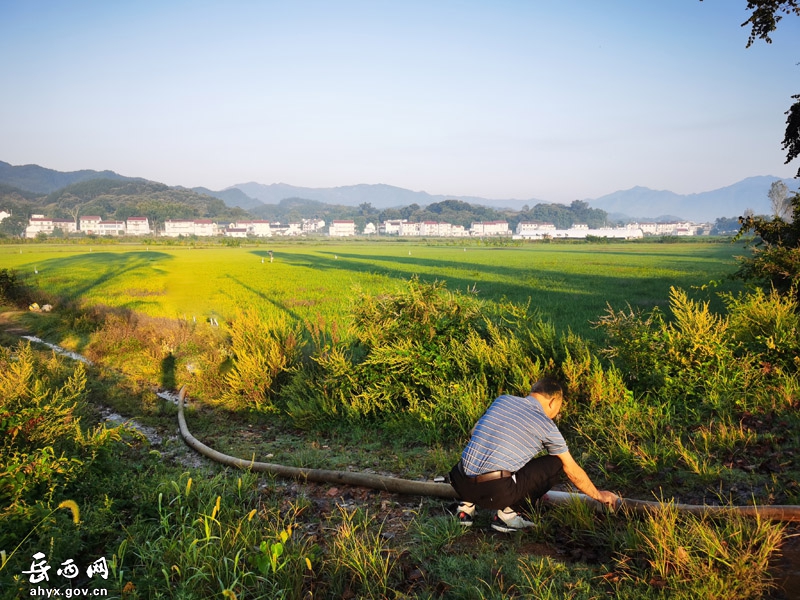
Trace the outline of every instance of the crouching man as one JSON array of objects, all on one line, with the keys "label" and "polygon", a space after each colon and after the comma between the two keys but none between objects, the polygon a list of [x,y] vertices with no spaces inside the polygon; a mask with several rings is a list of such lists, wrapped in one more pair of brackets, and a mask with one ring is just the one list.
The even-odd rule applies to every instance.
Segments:
[{"label": "crouching man", "polygon": [[499,396],[489,407],[472,430],[472,436],[459,461],[450,471],[450,481],[461,500],[458,509],[458,518],[463,525],[471,526],[477,506],[497,510],[490,527],[501,532],[511,532],[535,525],[516,512],[529,502],[533,503],[558,483],[563,472],[578,489],[589,497],[609,505],[616,503],[618,498],[614,493],[597,489],[583,469],[574,460],[561,433],[554,422],[562,406],[563,391],[556,379],[544,378],[534,384],[529,395],[524,398],[508,395]]}]

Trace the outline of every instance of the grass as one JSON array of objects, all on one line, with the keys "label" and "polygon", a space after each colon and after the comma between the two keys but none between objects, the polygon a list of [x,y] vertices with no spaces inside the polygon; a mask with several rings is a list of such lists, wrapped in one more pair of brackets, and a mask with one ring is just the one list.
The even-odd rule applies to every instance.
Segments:
[{"label": "grass", "polygon": [[[191,320],[228,319],[244,307],[255,306],[264,313],[276,311],[302,321],[322,318],[328,323],[346,318],[354,288],[370,292],[392,290],[415,274],[428,281],[445,280],[450,290],[477,289],[481,298],[531,304],[562,332],[568,328],[587,337],[594,336],[591,325],[610,303],[614,308],[664,306],[671,285],[688,289],[719,280],[734,270],[734,256],[741,251],[741,245],[701,242],[683,243],[533,244],[509,247],[464,246],[374,241],[358,243],[279,243],[254,247],[107,245],[95,248],[84,245],[44,245],[0,246],[0,260],[4,267],[16,269],[23,280],[35,286],[44,295],[75,302],[125,308],[153,316]],[[275,252],[275,263],[261,262],[270,248]]]},{"label": "grass", "polygon": [[[328,244],[324,242],[235,247],[36,245],[0,246],[0,261],[35,283],[43,297],[57,300],[55,313],[26,315],[27,323],[96,353],[104,360],[87,371],[87,404],[75,409],[89,418],[92,403],[102,403],[159,430],[167,441],[153,449],[140,437],[127,438],[98,475],[57,492],[77,501],[84,522],[76,532],[69,523],[41,524],[36,536],[12,558],[1,577],[11,574],[9,596],[30,591],[20,574],[31,554],[49,539],[73,538],[62,553],[75,549],[109,559],[111,596],[125,598],[512,598],[729,598],[762,598],[771,594],[770,561],[786,536],[778,525],[733,517],[710,521],[665,511],[650,517],[595,514],[578,504],[533,510],[540,527],[523,535],[503,536],[486,531],[490,511],[480,511],[474,531],[463,531],[440,500],[402,498],[374,491],[289,482],[214,467],[187,468],[177,458],[181,445],[168,439],[175,429],[175,406],[154,398],[152,387],[184,378],[180,345],[201,343],[224,348],[228,327],[209,328],[206,318],[239,319],[248,305],[274,323],[276,317],[316,323],[320,330],[346,326],[355,289],[377,294],[396,291],[414,274],[425,280],[446,280],[450,290],[476,289],[488,300],[530,304],[562,332],[569,329],[587,338],[600,335],[592,326],[610,303],[615,309],[667,307],[671,286],[693,289],[732,272],[737,246],[694,241],[685,243],[485,245],[426,244],[401,241]],[[706,494],[720,476],[765,499],[799,492],[784,485],[796,443],[784,432],[796,429],[796,419],[785,412],[796,390],[777,389],[778,416],[745,413],[742,419],[715,418],[685,431],[672,425],[682,406],[627,393],[612,397],[603,388],[617,381],[596,379],[597,395],[565,417],[578,459],[626,491],[664,488]],[[445,473],[459,455],[460,441],[424,444],[417,430],[365,421],[324,423],[300,432],[275,409],[255,411],[212,400],[194,403],[186,418],[194,435],[222,452],[274,462],[320,468],[370,470],[413,478]],[[99,340],[90,318],[68,304],[107,305],[151,316],[149,320],[122,314]],[[580,437],[579,424],[595,432],[587,437],[613,441],[595,449]],[[577,373],[590,368],[576,352],[571,368]],[[720,411],[732,404],[723,397],[713,406]],[[611,459],[596,464],[584,451]],[[260,262],[270,248],[276,262]],[[765,476],[774,465],[785,471]]]}]

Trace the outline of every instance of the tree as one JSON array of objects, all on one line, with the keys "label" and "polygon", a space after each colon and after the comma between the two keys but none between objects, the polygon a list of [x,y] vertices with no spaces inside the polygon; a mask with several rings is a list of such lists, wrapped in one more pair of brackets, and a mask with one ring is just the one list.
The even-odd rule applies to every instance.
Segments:
[{"label": "tree", "polygon": [[[795,104],[785,113],[787,116],[787,126],[784,139],[781,148],[787,152],[787,158],[784,164],[787,164],[800,155],[800,94],[791,97],[796,100]],[[800,166],[795,176],[800,178]]]},{"label": "tree", "polygon": [[716,219],[715,223],[710,232],[711,235],[727,235],[736,234],[740,228],[740,221],[736,218],[721,217]]},{"label": "tree", "polygon": [[[752,230],[757,235],[752,257],[741,259],[737,276],[743,279],[767,282],[779,292],[791,292],[797,297],[800,291],[800,193],[796,193],[788,202],[791,212],[786,221],[777,215],[772,220],[747,214],[739,219],[741,226],[737,238]],[[771,44],[771,34],[785,15],[800,15],[800,0],[748,0],[747,9],[752,16],[741,25],[752,27],[747,44],[748,48],[759,38]],[[786,165],[800,155],[800,95],[793,95],[795,102],[787,112],[787,127],[781,148],[787,152]],[[770,199],[779,197],[781,190],[773,186],[770,191]],[[800,177],[800,168],[796,176]]]},{"label": "tree", "polygon": [[795,193],[788,203],[793,212],[788,222],[781,219],[767,219],[750,215],[738,218],[741,225],[737,238],[752,230],[756,235],[752,257],[740,259],[740,266],[735,276],[744,280],[766,283],[781,293],[792,293],[796,296],[800,295],[800,193]]},{"label": "tree", "polygon": [[[750,25],[751,29],[747,44],[748,49],[757,39],[761,39],[768,43],[773,43],[770,34],[776,30],[784,15],[793,15],[800,16],[800,0],[748,0],[747,10],[752,12],[750,18],[742,24],[743,27]],[[781,148],[787,152],[786,165],[800,155],[800,94],[792,96],[795,102],[786,113],[787,117],[787,126],[784,139]],[[800,169],[799,167],[796,177],[800,177]]]},{"label": "tree", "polygon": [[741,25],[744,26],[751,25],[751,30],[747,45],[748,49],[757,39],[761,39],[768,43],[773,43],[770,34],[777,29],[777,25],[784,15],[794,14],[800,17],[800,3],[796,0],[748,0],[747,10],[752,12],[750,18]]},{"label": "tree", "polygon": [[16,212],[12,212],[12,215],[0,222],[0,237],[8,236],[15,237],[21,237],[25,231],[28,222],[27,218],[24,214]]},{"label": "tree", "polygon": [[374,214],[377,214],[377,210],[373,207],[371,203],[367,202],[362,202],[364,203],[359,204],[360,214],[362,216],[367,217]]},{"label": "tree", "polygon": [[772,183],[768,195],[770,202],[772,213],[774,217],[786,220],[791,216],[791,205],[788,200],[789,190],[788,186],[782,181],[779,180]]}]

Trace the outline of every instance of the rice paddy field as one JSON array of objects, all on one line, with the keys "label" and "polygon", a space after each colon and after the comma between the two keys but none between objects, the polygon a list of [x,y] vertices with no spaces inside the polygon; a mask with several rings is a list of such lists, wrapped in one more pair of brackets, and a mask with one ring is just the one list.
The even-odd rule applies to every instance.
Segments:
[{"label": "rice paddy field", "polygon": [[[717,291],[735,286],[724,278],[736,269],[735,256],[744,253],[742,245],[728,242],[535,244],[513,247],[470,245],[432,245],[395,240],[345,243],[301,242],[244,247],[111,244],[94,246],[76,245],[30,244],[0,247],[0,268],[13,268],[21,279],[51,296],[54,302],[69,301],[125,308],[154,316],[202,321],[227,319],[244,307],[283,312],[298,319],[343,320],[358,290],[371,293],[392,290],[416,274],[423,281],[445,281],[449,290],[476,291],[479,297],[492,301],[504,299],[530,306],[562,331],[567,329],[592,338],[592,323],[610,306],[620,310],[628,305],[645,309],[665,304],[672,285],[714,302]],[[699,289],[714,281],[719,287]]]}]

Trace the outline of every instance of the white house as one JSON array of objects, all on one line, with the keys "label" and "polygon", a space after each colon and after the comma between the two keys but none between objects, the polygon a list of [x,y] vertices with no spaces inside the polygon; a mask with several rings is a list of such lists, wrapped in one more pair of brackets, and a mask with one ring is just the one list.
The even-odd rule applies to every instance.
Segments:
[{"label": "white house", "polygon": [[35,238],[38,233],[52,234],[55,229],[59,229],[66,234],[77,232],[76,222],[68,219],[55,219],[39,214],[34,214],[29,219],[29,223],[26,229],[25,234],[26,238]]},{"label": "white house", "polygon": [[388,220],[383,223],[381,227],[383,233],[387,235],[400,235],[400,231],[402,227],[402,224],[408,221],[404,219],[402,220]]},{"label": "white house", "polygon": [[163,235],[167,237],[189,236],[194,235],[194,220],[176,220],[170,219],[164,221],[164,230]]},{"label": "white house", "polygon": [[152,232],[147,217],[134,216],[136,217],[129,217],[126,222],[126,233],[129,235],[150,235]]},{"label": "white house", "polygon": [[696,235],[698,226],[691,222],[648,222],[644,223],[634,223],[630,225],[640,228],[645,236],[665,236],[669,235],[682,236],[687,236]]},{"label": "white house", "polygon": [[25,231],[26,238],[35,238],[40,233],[50,234],[53,230],[53,224],[52,219],[41,214],[33,214],[29,219],[29,223]]},{"label": "white house", "polygon": [[208,237],[216,235],[219,233],[216,223],[209,219],[197,219],[193,221],[194,225],[194,235],[201,237]]},{"label": "white house", "polygon": [[516,227],[515,231],[516,235],[524,237],[540,238],[550,236],[552,231],[556,229],[555,225],[551,223],[537,222],[519,222]]},{"label": "white house", "polygon": [[333,220],[329,230],[329,236],[334,237],[344,237],[355,236],[355,222],[352,220]]},{"label": "white house", "polygon": [[252,234],[258,237],[267,237],[271,236],[270,221],[266,220],[253,220],[250,225]]},{"label": "white house", "polygon": [[471,226],[471,235],[476,236],[504,236],[511,235],[511,232],[506,221],[488,221],[486,222],[473,222]]},{"label": "white house", "polygon": [[636,239],[644,237],[642,231],[637,226],[611,227],[593,229],[584,224],[576,224],[572,227],[567,229],[557,229],[551,224],[542,224],[542,227],[517,227],[518,233],[513,236],[514,239],[534,240],[547,238],[558,239],[585,239],[589,237],[616,239]]},{"label": "white house", "polygon": [[419,236],[431,236],[436,237],[440,236],[440,223],[433,221],[423,221],[419,223]]},{"label": "white house", "polygon": [[270,236],[280,236],[285,235],[289,228],[287,225],[284,225],[279,222],[271,222],[269,225],[270,232]]},{"label": "white house", "polygon": [[106,235],[110,236],[119,235],[124,235],[126,232],[126,225],[124,221],[118,221],[100,221],[97,227],[96,233],[100,235]]},{"label": "white house", "polygon": [[164,231],[163,235],[168,237],[189,236],[207,237],[217,235],[217,225],[209,219],[203,219],[187,220],[166,220],[164,224]]},{"label": "white house", "polygon": [[80,231],[89,235],[94,234],[99,234],[99,225],[102,220],[103,219],[99,216],[86,215],[79,218],[79,227]]},{"label": "white house", "polygon": [[374,223],[370,222],[369,222],[365,224],[365,226],[363,232],[366,235],[374,235],[377,231],[377,229]]},{"label": "white house", "polygon": [[0,224],[4,220],[12,215],[11,211],[3,209],[4,210],[0,210]]},{"label": "white house", "polygon": [[411,223],[405,220],[401,222],[399,230],[399,234],[401,237],[416,236],[420,236],[420,228],[421,224],[417,222]]},{"label": "white house", "polygon": [[311,219],[303,219],[301,224],[301,228],[303,233],[314,233],[320,231],[324,228],[326,224],[324,220],[319,218],[313,218]]},{"label": "white house", "polygon": [[225,231],[225,236],[235,238],[246,238],[248,234],[248,229],[244,227],[233,227],[229,226]]}]

